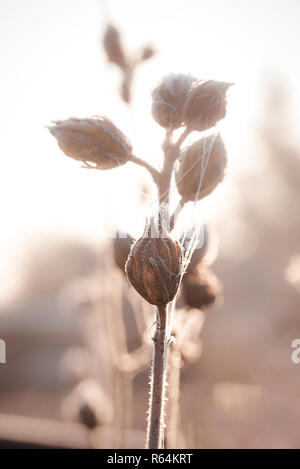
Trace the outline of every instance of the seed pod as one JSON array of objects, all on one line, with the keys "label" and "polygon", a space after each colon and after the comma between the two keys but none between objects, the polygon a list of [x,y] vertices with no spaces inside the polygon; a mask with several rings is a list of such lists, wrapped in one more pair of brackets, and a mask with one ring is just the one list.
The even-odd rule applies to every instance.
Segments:
[{"label": "seed pod", "polygon": [[176,75],[172,74],[162,79],[161,83],[153,90],[152,95],[153,100],[152,107],[152,114],[155,121],[164,128],[170,128],[175,129],[181,126],[183,122],[183,108],[189,91],[195,79],[190,76],[181,74]]},{"label": "seed pod", "polygon": [[220,298],[221,288],[220,284],[217,278],[211,270],[205,266],[201,266],[193,275],[187,276],[183,276],[183,293],[186,305],[191,308],[203,309],[215,303]]},{"label": "seed pod", "polygon": [[220,136],[210,135],[199,140],[183,151],[181,156],[178,170],[176,174],[176,178],[177,188],[184,202],[200,200],[209,195],[222,180],[223,180],[227,163],[226,150],[223,142]]},{"label": "seed pod", "polygon": [[149,59],[155,55],[155,49],[150,45],[146,46],[145,45],[143,49],[142,50],[141,57],[141,61],[145,61]]},{"label": "seed pod", "polygon": [[120,34],[118,30],[112,25],[108,25],[103,38],[103,45],[109,61],[117,65],[122,69],[126,67],[126,61],[125,56],[121,42]]},{"label": "seed pod", "polygon": [[194,83],[187,97],[184,108],[184,121],[186,125],[191,127],[195,130],[202,131],[210,128],[216,125],[217,122],[225,117],[226,113],[226,93],[228,89],[232,84],[232,83],[219,82],[211,80],[205,81]]},{"label": "seed pod", "polygon": [[[64,121],[55,121],[53,126],[49,126],[49,131],[57,140],[59,146],[66,155],[76,160],[84,162],[88,167],[99,169],[110,169],[122,165],[128,161],[132,153],[132,147],[129,141],[123,133],[108,119],[104,117],[99,117],[95,118],[87,118],[83,119],[75,118],[70,118]],[[92,162],[94,166],[88,164]]]},{"label": "seed pod", "polygon": [[116,266],[124,273],[125,273],[125,265],[130,252],[131,245],[133,244],[134,240],[129,234],[126,234],[126,237],[121,237],[120,238],[119,233],[115,239],[114,237],[113,244],[113,255]]},{"label": "seed pod", "polygon": [[132,247],[126,266],[127,277],[132,285],[145,300],[152,304],[159,306],[165,305],[172,301],[176,294],[180,283],[182,266],[182,252],[180,244],[169,237],[161,237],[153,238],[144,236],[135,242]]}]

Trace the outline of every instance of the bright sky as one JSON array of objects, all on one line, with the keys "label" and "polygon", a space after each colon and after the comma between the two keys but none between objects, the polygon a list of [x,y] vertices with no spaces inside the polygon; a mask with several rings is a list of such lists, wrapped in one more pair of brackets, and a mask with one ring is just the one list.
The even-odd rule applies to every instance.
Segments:
[{"label": "bright sky", "polygon": [[[138,218],[133,208],[136,195],[135,181],[144,174],[142,169],[135,169],[133,165],[103,173],[80,169],[79,164],[63,156],[52,137],[44,127],[52,119],[103,114],[111,118],[132,141],[136,155],[159,164],[161,155],[160,144],[164,134],[151,117],[151,103],[150,92],[160,77],[171,72],[191,73],[197,77],[234,81],[236,85],[231,92],[227,118],[219,126],[227,145],[230,161],[228,181],[207,202],[203,212],[215,217],[230,199],[230,181],[253,165],[249,153],[249,140],[254,127],[262,74],[268,70],[280,71],[290,82],[296,107],[300,107],[300,75],[299,44],[300,0],[128,0],[0,0],[0,51],[1,69],[0,82],[0,142],[1,160],[0,183],[1,207],[0,256],[0,299],[13,290],[16,273],[16,263],[30,240],[39,235],[71,234],[97,240],[104,236],[111,219],[126,228]],[[140,45],[151,41],[159,51],[159,55],[141,68],[136,77],[134,104],[132,113],[121,103],[117,92],[119,81],[118,70],[108,67],[100,45],[100,38],[105,26],[108,14],[113,23],[121,28],[127,47],[133,51]]]}]

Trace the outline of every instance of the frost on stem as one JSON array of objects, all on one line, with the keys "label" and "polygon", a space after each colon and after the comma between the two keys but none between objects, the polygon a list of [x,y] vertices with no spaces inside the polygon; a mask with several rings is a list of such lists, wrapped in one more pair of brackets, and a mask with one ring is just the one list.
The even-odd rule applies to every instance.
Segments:
[{"label": "frost on stem", "polygon": [[124,164],[131,158],[132,152],[132,148],[131,144],[127,138],[107,117],[84,118],[72,118],[62,121],[54,121],[54,125],[48,127],[51,134],[55,137],[60,148],[66,155],[76,160],[83,162],[87,167],[104,170],[114,168]]},{"label": "frost on stem", "polygon": [[147,445],[148,449],[155,449],[164,447],[163,437],[164,423],[165,394],[166,382],[166,374],[167,352],[168,341],[167,336],[167,326],[168,320],[167,316],[168,312],[167,305],[157,307],[157,321],[156,332],[153,339],[154,345],[152,371],[150,387],[151,391],[150,392],[149,413],[147,435]]},{"label": "frost on stem", "polygon": [[151,237],[150,229],[145,235],[134,243],[126,264],[126,271],[128,279],[132,285],[145,300],[154,305],[165,305],[172,301],[176,294],[180,283],[182,268],[182,250],[180,244],[167,235],[156,237]]},{"label": "frost on stem", "polygon": [[220,136],[211,135],[211,136],[200,139],[184,150],[181,155],[178,169],[176,175],[177,188],[182,198],[183,202],[196,201],[202,199],[211,193],[224,178],[227,161],[226,150],[223,142]]}]

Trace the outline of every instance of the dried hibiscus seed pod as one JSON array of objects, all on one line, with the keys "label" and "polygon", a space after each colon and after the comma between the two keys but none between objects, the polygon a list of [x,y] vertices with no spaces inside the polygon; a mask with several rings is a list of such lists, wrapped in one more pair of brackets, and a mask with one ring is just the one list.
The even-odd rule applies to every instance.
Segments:
[{"label": "dried hibiscus seed pod", "polygon": [[[59,146],[66,155],[76,160],[84,162],[87,166],[99,169],[110,169],[122,165],[128,161],[132,154],[132,147],[129,141],[126,137],[108,118],[101,117],[95,118],[87,118],[83,119],[75,118],[70,118],[64,121],[55,121],[53,126],[49,126],[49,131],[57,140]],[[94,166],[89,165],[91,162]]]},{"label": "dried hibiscus seed pod", "polygon": [[187,126],[191,127],[195,130],[202,131],[210,128],[216,125],[217,122],[225,117],[226,113],[226,93],[228,89],[233,83],[219,82],[210,80],[194,83],[187,97],[184,109],[184,121]]},{"label": "dried hibiscus seed pod", "polygon": [[223,180],[227,163],[226,150],[223,142],[220,136],[211,135],[203,138],[195,142],[182,153],[176,177],[177,188],[184,202],[200,200],[210,194],[221,181]]},{"label": "dried hibiscus seed pod", "polygon": [[152,109],[152,114],[155,121],[164,128],[170,128],[175,129],[180,127],[183,122],[183,108],[189,91],[195,79],[190,76],[181,74],[176,75],[172,74],[162,79],[161,83],[153,90],[152,95],[153,100]]},{"label": "dried hibiscus seed pod", "polygon": [[153,46],[149,45],[145,46],[144,46],[141,52],[141,61],[145,61],[149,59],[154,56],[156,52]]},{"label": "dried hibiscus seed pod", "polygon": [[131,249],[126,265],[126,271],[129,281],[142,297],[150,303],[158,306],[167,304],[172,301],[176,294],[180,283],[182,268],[182,252],[180,244],[169,237],[163,237],[153,238],[144,236],[135,242]]},{"label": "dried hibiscus seed pod", "polygon": [[185,303],[188,307],[193,308],[201,309],[209,306],[213,304],[220,298],[221,288],[220,284],[217,278],[214,274],[208,267],[202,266],[193,275],[187,276],[183,276],[183,292]]},{"label": "dried hibiscus seed pod", "polygon": [[126,67],[126,61],[125,56],[121,42],[120,34],[118,30],[112,25],[108,25],[103,38],[103,45],[109,61],[117,65],[122,69]]},{"label": "dried hibiscus seed pod", "polygon": [[115,263],[118,268],[124,273],[125,273],[125,265],[130,252],[131,245],[133,244],[134,240],[129,234],[127,234],[123,237],[119,236],[119,233],[115,239],[114,237],[113,244],[113,254]]}]

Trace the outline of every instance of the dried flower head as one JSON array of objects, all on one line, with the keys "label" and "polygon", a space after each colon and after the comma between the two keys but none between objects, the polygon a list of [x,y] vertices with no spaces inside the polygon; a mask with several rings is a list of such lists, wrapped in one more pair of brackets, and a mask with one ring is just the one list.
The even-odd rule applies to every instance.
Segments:
[{"label": "dried flower head", "polygon": [[193,275],[187,276],[183,276],[183,292],[185,300],[186,305],[191,308],[203,309],[215,303],[220,298],[221,288],[220,284],[217,278],[213,272],[206,266],[202,266],[197,269]]},{"label": "dried flower head", "polygon": [[[129,141],[123,133],[108,119],[103,117],[81,119],[77,118],[70,118],[64,121],[55,121],[53,126],[49,126],[49,131],[57,140],[59,146],[66,155],[76,160],[81,161],[89,167],[99,169],[110,169],[124,164],[130,159],[132,152],[132,147]],[[90,165],[91,162],[94,166]]]},{"label": "dried flower head", "polygon": [[160,84],[153,90],[152,95],[153,100],[152,107],[152,114],[155,121],[164,128],[170,128],[175,129],[180,127],[183,122],[183,114],[184,104],[187,98],[188,93],[195,79],[190,76],[181,74],[172,74],[163,78]]},{"label": "dried flower head", "polygon": [[220,136],[211,135],[203,138],[195,142],[183,151],[180,160],[178,169],[176,175],[177,188],[182,198],[184,203],[190,201],[196,201],[202,199],[211,193],[219,183],[223,180],[227,163],[226,150],[223,142]]},{"label": "dried flower head", "polygon": [[187,126],[191,127],[195,130],[202,131],[210,128],[216,125],[217,122],[225,117],[226,113],[226,93],[228,89],[233,83],[219,82],[210,79],[209,81],[194,82],[187,97],[184,108],[184,121]]},{"label": "dried flower head", "polygon": [[120,34],[117,28],[110,24],[109,24],[106,29],[103,39],[103,45],[109,61],[117,65],[122,69],[126,67],[126,61],[125,54],[121,42]]},{"label": "dried flower head", "polygon": [[130,282],[140,295],[151,304],[158,305],[165,305],[172,301],[176,294],[180,283],[182,267],[182,252],[180,244],[167,236],[154,238],[147,235],[136,241],[133,245],[126,264],[126,270],[127,276]]},{"label": "dried flower head", "polygon": [[125,234],[125,235],[121,237],[118,232],[116,237],[113,241],[113,255],[116,266],[124,273],[125,273],[125,265],[130,252],[130,249],[134,241],[134,240],[129,234]]}]

